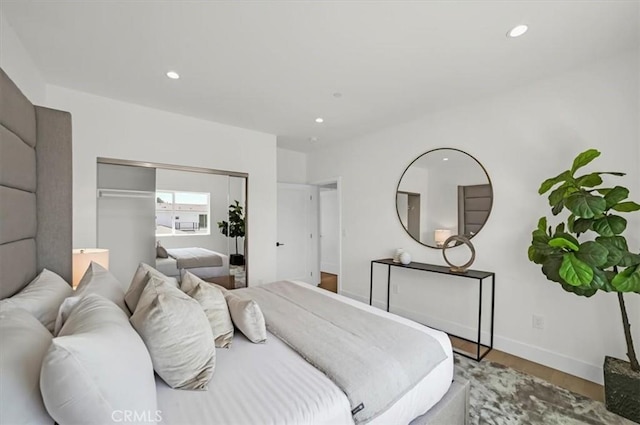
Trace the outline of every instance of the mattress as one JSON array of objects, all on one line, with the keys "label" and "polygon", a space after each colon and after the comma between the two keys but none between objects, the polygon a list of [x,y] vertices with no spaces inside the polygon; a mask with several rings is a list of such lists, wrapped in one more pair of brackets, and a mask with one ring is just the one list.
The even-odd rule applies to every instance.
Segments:
[{"label": "mattress", "polygon": [[[223,266],[215,267],[202,267],[185,269],[203,279],[228,275],[229,273],[228,261],[223,256]],[[176,259],[170,257],[168,258],[156,258],[156,269],[165,275],[180,278],[180,271],[178,268]]]},{"label": "mattress", "polygon": [[[308,363],[294,351],[272,334],[268,334],[267,342],[263,344],[252,344],[237,330],[232,345],[229,349],[217,349],[215,373],[207,391],[193,391],[173,390],[157,377],[156,382],[158,402],[163,424],[171,425],[184,424],[231,424],[235,425],[282,424],[353,424],[347,397],[329,378]],[[439,401],[449,388],[453,378],[453,355],[450,342],[446,334],[364,304],[311,286],[301,282],[296,283],[362,309],[407,325],[433,336],[444,349],[447,358],[390,408],[369,423],[374,425],[393,424],[407,424],[414,418],[424,413]]]}]

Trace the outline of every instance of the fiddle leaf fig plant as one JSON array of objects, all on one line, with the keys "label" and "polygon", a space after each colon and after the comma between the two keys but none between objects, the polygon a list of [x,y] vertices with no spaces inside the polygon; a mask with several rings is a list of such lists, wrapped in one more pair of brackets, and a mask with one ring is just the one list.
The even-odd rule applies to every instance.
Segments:
[{"label": "fiddle leaf fig plant", "polygon": [[598,291],[616,292],[621,310],[623,326],[627,347],[627,353],[632,371],[640,371],[640,367],[634,348],[623,293],[640,293],[640,254],[631,252],[623,234],[627,227],[627,220],[617,213],[632,213],[640,210],[639,203],[628,200],[629,190],[623,186],[603,187],[602,175],[625,176],[619,172],[594,172],[577,176],[576,172],[601,155],[596,149],[590,149],[576,156],[570,169],[544,181],[538,191],[541,196],[549,191],[548,200],[554,217],[564,212],[568,214],[565,220],[552,229],[545,216],[539,219],[537,228],[532,232],[532,241],[528,251],[529,260],[542,266],[542,272],[549,280],[560,284],[564,290],[580,296],[591,297]]}]

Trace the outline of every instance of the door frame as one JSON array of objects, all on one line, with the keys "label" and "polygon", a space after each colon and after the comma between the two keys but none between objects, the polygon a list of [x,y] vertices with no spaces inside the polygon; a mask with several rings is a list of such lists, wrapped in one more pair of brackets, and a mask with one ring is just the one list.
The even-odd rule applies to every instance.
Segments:
[{"label": "door frame", "polygon": [[[343,240],[344,236],[343,225],[342,202],[342,179],[341,175],[336,177],[315,181],[310,184],[320,187],[329,184],[336,183],[338,214],[338,230],[339,234],[338,241],[338,266],[337,289],[338,294],[342,293],[342,287],[341,283],[343,274],[343,268],[342,266],[343,262],[342,258],[343,248]],[[320,238],[318,238],[318,263],[320,266]],[[318,200],[318,210],[319,208],[319,204],[320,200]]]}]

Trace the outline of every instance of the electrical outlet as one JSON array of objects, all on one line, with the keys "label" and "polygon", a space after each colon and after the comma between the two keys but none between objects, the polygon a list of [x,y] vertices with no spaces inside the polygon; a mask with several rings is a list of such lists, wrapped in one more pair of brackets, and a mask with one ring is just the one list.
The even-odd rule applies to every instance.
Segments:
[{"label": "electrical outlet", "polygon": [[544,318],[541,316],[537,315],[533,315],[532,318],[532,327],[535,329],[543,330],[544,328]]},{"label": "electrical outlet", "polygon": [[399,285],[397,284],[393,284],[392,286],[392,290],[393,294],[399,294]]}]

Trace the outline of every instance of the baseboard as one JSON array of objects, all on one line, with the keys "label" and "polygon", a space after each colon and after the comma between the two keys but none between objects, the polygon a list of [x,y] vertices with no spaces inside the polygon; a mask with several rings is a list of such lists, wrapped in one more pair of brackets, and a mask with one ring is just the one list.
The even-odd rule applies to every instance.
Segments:
[{"label": "baseboard", "polygon": [[[501,351],[541,364],[602,385],[603,381],[603,375],[602,366],[590,364],[565,355],[495,334],[494,339],[494,348]],[[392,308],[392,312],[420,323],[469,339],[475,340],[477,336],[477,330],[460,324],[432,317],[416,312],[396,308]],[[341,294],[348,297],[369,304],[369,298],[346,291],[342,291]],[[386,302],[374,300],[373,305],[378,308],[386,310]],[[482,342],[486,344],[489,340],[490,336],[489,332],[483,331],[481,335]]]}]

